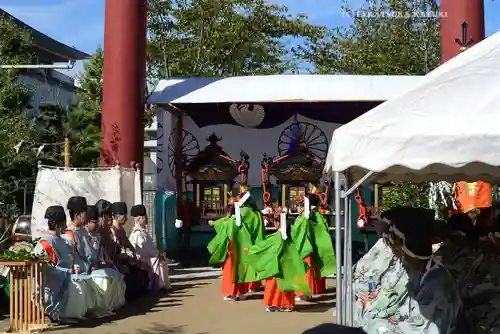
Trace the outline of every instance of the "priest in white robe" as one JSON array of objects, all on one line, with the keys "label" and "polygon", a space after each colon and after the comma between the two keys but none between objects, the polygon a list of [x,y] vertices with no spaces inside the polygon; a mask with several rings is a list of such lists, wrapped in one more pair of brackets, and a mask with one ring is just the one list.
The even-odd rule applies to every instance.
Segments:
[{"label": "priest in white robe", "polygon": [[129,239],[134,248],[139,259],[149,266],[150,270],[150,289],[154,291],[163,289],[168,291],[170,284],[168,274],[168,265],[164,256],[160,254],[151,236],[147,232],[146,227],[148,223],[148,218],[144,205],[136,205],[131,208],[130,214],[134,219],[134,228],[130,235]]}]

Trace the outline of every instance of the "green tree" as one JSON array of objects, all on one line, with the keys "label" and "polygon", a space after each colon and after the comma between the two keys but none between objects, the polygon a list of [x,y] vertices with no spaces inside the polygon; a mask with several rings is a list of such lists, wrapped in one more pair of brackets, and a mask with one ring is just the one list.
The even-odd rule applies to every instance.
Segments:
[{"label": "green tree", "polygon": [[102,95],[102,83],[104,56],[102,48],[98,48],[93,57],[84,67],[84,72],[79,79],[79,89],[77,93],[76,102],[74,106],[69,110],[67,122],[64,128],[67,132],[70,141],[71,161],[71,165],[77,167],[95,167],[99,165],[99,161],[101,146]]},{"label": "green tree", "polygon": [[[36,143],[36,133],[28,117],[30,107],[31,91],[19,81],[20,75],[24,71],[20,69],[0,69],[0,155],[3,159],[0,159],[0,212],[9,214],[19,209],[18,197],[22,195],[22,190],[26,182],[32,182],[36,173],[36,154],[33,150]],[[0,17],[0,34],[2,38],[0,42],[0,64],[4,65],[27,64],[31,63],[32,56],[31,52],[32,46],[32,39],[28,31],[19,28],[8,18]]]},{"label": "green tree", "polygon": [[[324,74],[328,73],[370,75],[424,75],[441,64],[439,25],[439,8],[435,0],[365,0],[360,8],[353,8],[345,2],[343,9],[348,17],[352,17],[352,23],[346,27],[338,27],[330,31],[326,35],[308,39],[303,45],[294,50],[299,57],[313,65],[313,72]],[[388,209],[396,205],[410,205],[428,207],[428,183],[414,184],[406,182],[394,184],[384,191],[382,202],[383,209]]]},{"label": "green tree", "polygon": [[314,39],[325,33],[326,28],[309,24],[305,15],[292,16],[286,7],[272,4],[264,0],[183,0],[172,1],[149,0],[149,65],[152,77],[185,76],[218,76],[272,74],[288,72],[297,68],[297,63],[291,53],[291,46],[284,41],[288,37]]},{"label": "green tree", "polygon": [[40,145],[37,149],[38,161],[45,165],[58,166],[62,166],[64,162],[64,156],[63,151],[65,138],[71,134],[68,127],[69,115],[72,108],[59,105],[48,105],[39,107],[40,112],[34,123],[37,139],[37,143]]},{"label": "green tree", "polygon": [[343,9],[347,15],[353,19],[352,24],[346,27],[338,27],[330,31],[324,36],[307,40],[305,44],[299,47],[295,51],[298,56],[314,65],[314,72],[321,73],[331,73],[369,75],[424,75],[441,64],[439,25],[439,8],[435,0],[365,0],[363,5],[358,9],[350,7],[345,1]]}]

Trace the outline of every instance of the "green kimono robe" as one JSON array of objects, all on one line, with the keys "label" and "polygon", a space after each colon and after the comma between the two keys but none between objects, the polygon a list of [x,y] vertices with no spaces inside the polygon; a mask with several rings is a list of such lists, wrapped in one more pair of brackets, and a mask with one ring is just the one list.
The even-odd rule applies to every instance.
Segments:
[{"label": "green kimono robe", "polygon": [[298,251],[296,246],[291,238],[283,240],[281,232],[279,231],[269,235],[265,239],[258,242],[249,249],[247,258],[248,264],[256,274],[257,280],[264,280],[275,276],[280,291],[285,292],[299,291],[310,296],[309,284],[306,277],[307,267]]},{"label": "green kimono robe", "polygon": [[261,213],[248,207],[241,207],[241,226],[236,226],[236,218],[232,216],[223,217],[214,222],[214,226],[216,233],[215,237],[211,240],[207,247],[211,255],[209,262],[212,265],[224,263],[228,254],[229,247],[231,247],[232,255],[236,257],[235,261],[237,268],[235,283],[248,283],[258,281],[255,271],[247,264],[248,250],[254,243],[264,239],[264,227]]},{"label": "green kimono robe", "polygon": [[326,277],[330,275],[336,274],[336,259],[333,245],[326,221],[323,215],[316,210],[311,211],[315,218],[315,223],[303,216],[296,217],[291,229],[292,238],[297,248],[299,253],[303,259],[308,256],[312,255],[314,263],[318,263],[319,277]]}]

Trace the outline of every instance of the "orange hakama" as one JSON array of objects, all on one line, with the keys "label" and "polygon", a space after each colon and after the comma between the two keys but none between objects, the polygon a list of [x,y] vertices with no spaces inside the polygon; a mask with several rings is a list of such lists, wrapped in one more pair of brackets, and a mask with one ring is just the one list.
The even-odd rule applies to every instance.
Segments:
[{"label": "orange hakama", "polygon": [[225,296],[240,296],[246,294],[248,291],[248,283],[235,283],[236,279],[236,272],[237,268],[236,259],[232,254],[232,244],[233,243],[229,242],[228,253],[227,257],[225,261],[222,266],[222,294]]},{"label": "orange hakama", "polygon": [[[324,294],[326,291],[326,279],[320,277],[318,268],[313,264],[313,260],[312,255],[309,255],[304,258],[304,263],[308,264],[309,268],[306,275],[307,275],[307,281],[308,279],[311,295],[315,295]],[[305,293],[297,291],[295,294],[298,296],[303,297]]]},{"label": "orange hakama", "polygon": [[295,305],[294,292],[280,292],[275,276],[266,280],[266,284],[264,292],[264,304],[268,307],[274,307],[288,309],[293,309]]}]

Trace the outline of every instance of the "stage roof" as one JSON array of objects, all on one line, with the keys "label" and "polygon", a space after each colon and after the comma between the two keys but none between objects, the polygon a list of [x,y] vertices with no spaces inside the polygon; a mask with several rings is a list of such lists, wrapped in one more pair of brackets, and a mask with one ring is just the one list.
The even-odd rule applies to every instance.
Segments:
[{"label": "stage roof", "polygon": [[161,105],[172,104],[184,111],[200,127],[216,124],[236,124],[230,112],[235,108],[252,111],[256,107],[264,110],[266,116],[257,128],[269,128],[278,125],[296,113],[320,121],[345,124],[385,101],[404,92],[416,84],[423,77],[415,76],[366,76],[344,75],[271,75],[267,76],[250,76],[219,78],[173,78],[161,80],[147,100],[149,104]]}]

